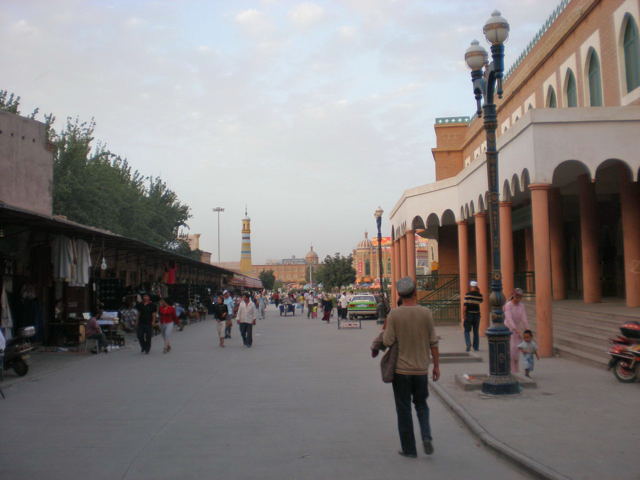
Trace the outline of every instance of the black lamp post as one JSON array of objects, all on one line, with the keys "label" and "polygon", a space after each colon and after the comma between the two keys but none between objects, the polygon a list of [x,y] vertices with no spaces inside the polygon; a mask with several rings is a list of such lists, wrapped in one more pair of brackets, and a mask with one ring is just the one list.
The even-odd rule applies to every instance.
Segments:
[{"label": "black lamp post", "polygon": [[378,324],[383,324],[388,310],[387,305],[384,288],[383,275],[382,245],[381,225],[382,217],[384,212],[380,206],[378,209],[373,213],[376,220],[378,239],[378,263],[381,304],[379,305]]},{"label": "black lamp post", "polygon": [[465,60],[471,71],[474,93],[477,104],[477,113],[479,117],[484,116],[484,126],[487,144],[486,153],[489,193],[488,201],[491,243],[492,272],[490,301],[491,309],[491,326],[486,332],[489,345],[490,375],[482,386],[483,393],[497,395],[520,393],[520,385],[510,372],[510,331],[504,325],[503,305],[505,304],[505,297],[502,291],[502,284],[499,229],[499,197],[498,154],[496,145],[497,111],[494,99],[494,94],[502,98],[502,82],[504,67],[504,45],[509,33],[509,24],[496,9],[485,24],[483,30],[485,37],[491,44],[492,63],[488,64],[488,53],[475,39],[465,53]]}]

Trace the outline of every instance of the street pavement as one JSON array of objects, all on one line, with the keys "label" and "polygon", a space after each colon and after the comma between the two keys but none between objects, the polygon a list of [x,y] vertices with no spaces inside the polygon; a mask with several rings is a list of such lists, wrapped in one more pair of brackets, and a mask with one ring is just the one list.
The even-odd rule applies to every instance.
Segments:
[{"label": "street pavement", "polygon": [[[483,336],[481,344],[483,363],[467,364],[442,364],[442,379],[438,384],[474,419],[495,438],[519,452],[550,468],[565,477],[583,480],[639,480],[638,447],[640,443],[640,383],[628,384],[619,383],[608,370],[559,357],[544,358],[536,362],[532,376],[537,383],[537,389],[523,389],[522,394],[495,398],[482,395],[475,391],[462,391],[455,383],[454,374],[488,374],[487,340]],[[464,351],[463,332],[457,327],[440,327],[437,332],[442,338],[440,344],[441,351]]]},{"label": "street pavement", "polygon": [[369,345],[377,330],[375,322],[363,322],[363,330],[338,330],[334,322],[328,325],[302,316],[280,318],[272,308],[255,329],[253,349],[242,348],[237,325],[225,349],[218,348],[214,323],[210,319],[174,333],[172,353],[162,354],[161,338],[155,336],[151,355],[141,355],[136,345],[104,355],[77,355],[60,353],[73,361],[58,362],[58,367],[39,374],[37,363],[25,378],[9,380],[5,401],[0,401],[0,478],[5,479],[272,479],[381,479],[403,478],[458,479],[477,478],[521,479],[529,476],[479,443],[435,395],[429,397],[435,454],[414,459],[400,458],[392,390],[380,381],[379,360],[370,358]]}]

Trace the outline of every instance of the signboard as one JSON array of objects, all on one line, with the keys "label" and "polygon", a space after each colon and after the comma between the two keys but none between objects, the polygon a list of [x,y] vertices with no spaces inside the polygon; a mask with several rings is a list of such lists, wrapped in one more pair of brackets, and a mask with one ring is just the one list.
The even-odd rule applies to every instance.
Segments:
[{"label": "signboard", "polygon": [[344,319],[338,319],[338,329],[360,329],[362,328],[362,324],[360,319],[353,320],[349,319],[350,320]]}]

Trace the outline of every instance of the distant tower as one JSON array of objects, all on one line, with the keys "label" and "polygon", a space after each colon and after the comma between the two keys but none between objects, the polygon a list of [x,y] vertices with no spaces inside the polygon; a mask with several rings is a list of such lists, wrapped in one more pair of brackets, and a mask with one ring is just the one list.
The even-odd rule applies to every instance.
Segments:
[{"label": "distant tower", "polygon": [[245,216],[242,221],[242,241],[241,252],[240,269],[241,273],[250,274],[252,269],[251,246],[250,234],[251,234],[250,222],[250,218],[248,216],[246,206],[245,208]]}]

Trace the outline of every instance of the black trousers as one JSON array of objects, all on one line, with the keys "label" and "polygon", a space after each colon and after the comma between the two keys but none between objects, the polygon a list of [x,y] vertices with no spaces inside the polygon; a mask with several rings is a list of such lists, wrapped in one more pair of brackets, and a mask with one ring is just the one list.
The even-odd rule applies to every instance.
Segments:
[{"label": "black trousers", "polygon": [[417,454],[415,438],[412,419],[411,402],[413,401],[415,408],[421,433],[422,440],[432,440],[429,419],[429,409],[427,404],[428,390],[428,375],[404,375],[395,373],[392,384],[396,408],[398,428],[401,443],[402,451],[408,454]]},{"label": "black trousers", "polygon": [[468,349],[472,346],[470,333],[473,331],[473,347],[474,351],[479,351],[479,333],[480,313],[471,312],[467,312],[463,323],[465,340],[466,345]]},{"label": "black trousers", "polygon": [[153,329],[152,325],[148,324],[142,324],[137,326],[137,336],[142,352],[149,353],[151,346],[151,340],[153,336]]},{"label": "black trousers", "polygon": [[252,347],[252,333],[253,325],[250,323],[240,323],[240,330],[244,345],[248,347]]}]

